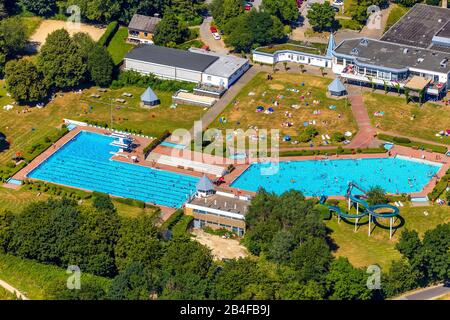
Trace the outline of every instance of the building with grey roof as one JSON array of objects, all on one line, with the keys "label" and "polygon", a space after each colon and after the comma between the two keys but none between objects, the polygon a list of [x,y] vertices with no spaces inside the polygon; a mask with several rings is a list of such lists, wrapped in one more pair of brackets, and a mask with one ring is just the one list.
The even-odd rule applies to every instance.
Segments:
[{"label": "building with grey roof", "polygon": [[153,74],[161,78],[192,82],[213,87],[222,87],[226,89],[250,68],[248,60],[232,56],[226,56],[217,54],[213,54],[200,50],[194,51],[189,51],[152,45],[144,45],[135,48],[127,54],[124,60],[124,66],[125,70],[133,70],[143,74]]},{"label": "building with grey roof", "polygon": [[157,25],[161,20],[158,15],[152,17],[138,14],[134,14],[128,26],[128,40],[131,42],[135,42],[145,44],[153,44],[153,35],[155,31]]},{"label": "building with grey roof", "polygon": [[333,72],[353,83],[367,84],[368,83],[381,86],[408,88],[408,82],[416,75],[415,83],[417,83],[417,77],[421,77],[425,79],[429,80],[426,88],[426,93],[438,98],[443,96],[447,92],[450,69],[450,54],[439,51],[378,40],[365,38],[343,40],[334,50],[333,67]]},{"label": "building with grey roof", "polygon": [[408,11],[405,15],[385,32],[381,39],[383,41],[423,48],[430,48],[433,44],[433,38],[450,20],[450,9],[422,4],[416,4],[413,8]]}]

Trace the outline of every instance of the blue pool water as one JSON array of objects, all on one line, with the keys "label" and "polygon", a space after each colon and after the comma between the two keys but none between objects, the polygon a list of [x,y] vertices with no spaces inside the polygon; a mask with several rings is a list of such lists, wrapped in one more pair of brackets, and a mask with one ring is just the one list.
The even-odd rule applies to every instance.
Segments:
[{"label": "blue pool water", "polygon": [[377,159],[339,160],[315,160],[279,162],[279,171],[271,175],[261,174],[269,172],[270,163],[254,163],[232,183],[232,187],[255,192],[261,187],[268,191],[280,194],[291,189],[302,191],[306,196],[333,195],[345,195],[350,180],[367,189],[374,186],[380,186],[390,193],[409,193],[421,191],[434,174],[438,172],[441,166],[440,164],[426,163],[398,158],[375,158]]},{"label": "blue pool water", "polygon": [[31,178],[64,185],[111,194],[111,195],[124,197],[176,208],[181,207],[188,197],[195,192],[195,188],[198,178],[188,176],[161,170],[110,160],[113,152],[117,152],[119,148],[110,145],[114,138],[99,134],[82,131],[74,139],[70,141],[28,175]]},{"label": "blue pool water", "polygon": [[185,149],[187,146],[186,145],[173,143],[171,142],[164,141],[159,145],[164,146],[177,149]]}]

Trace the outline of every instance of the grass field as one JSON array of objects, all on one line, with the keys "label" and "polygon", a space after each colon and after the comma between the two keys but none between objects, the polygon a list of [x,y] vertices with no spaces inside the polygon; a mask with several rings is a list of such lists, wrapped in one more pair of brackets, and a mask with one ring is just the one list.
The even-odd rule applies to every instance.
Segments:
[{"label": "grass field", "polygon": [[[400,258],[400,254],[395,248],[395,244],[398,240],[401,232],[407,228],[411,230],[417,230],[422,237],[425,231],[433,228],[439,224],[450,222],[450,206],[436,206],[427,207],[410,207],[406,206],[401,208],[400,214],[404,221],[404,225],[394,233],[393,239],[389,239],[389,230],[376,227],[373,231],[371,237],[368,236],[368,224],[363,224],[354,234],[354,224],[349,224],[343,221],[339,225],[335,216],[330,220],[325,223],[332,231],[331,235],[338,247],[335,255],[348,257],[351,263],[359,267],[367,266],[373,264],[378,264],[383,268],[388,268],[391,261]],[[384,225],[389,226],[387,219],[385,222],[379,221]],[[362,223],[368,221],[360,219]],[[428,212],[427,217],[423,212]],[[397,224],[401,221],[397,221]]]},{"label": "grass field", "polygon": [[[97,88],[92,88],[81,93],[66,93],[62,96],[58,96],[43,109],[32,108],[26,113],[19,112],[26,108],[15,106],[13,110],[7,111],[3,109],[4,105],[12,103],[12,99],[6,96],[6,91],[3,87],[4,81],[0,79],[0,130],[11,144],[10,149],[0,153],[0,166],[5,165],[17,151],[24,152],[33,144],[50,135],[56,134],[63,118],[78,120],[87,120],[110,124],[112,108],[113,128],[123,130],[141,130],[145,135],[155,136],[160,134],[165,130],[172,130],[178,128],[190,128],[195,120],[199,120],[205,111],[201,107],[179,105],[176,109],[170,109],[172,93],[155,91],[161,101],[161,105],[151,110],[139,107],[140,96],[145,89],[136,87],[128,87],[116,90],[109,90],[105,93],[97,92]],[[111,99],[121,98],[125,99],[126,103],[111,102]],[[133,98],[122,97],[123,92],[133,93]],[[94,92],[100,94],[101,98],[96,99],[89,96]],[[88,107],[93,106],[91,111]]]},{"label": "grass field", "polygon": [[120,63],[128,52],[133,48],[133,45],[126,42],[128,35],[128,28],[121,26],[116,33],[110,42],[107,48],[113,60],[116,65]]},{"label": "grass field", "polygon": [[392,8],[387,19],[385,30],[386,31],[408,12],[409,8],[407,8],[403,6],[396,4],[392,3],[389,5],[393,7]]},{"label": "grass field", "polygon": [[[281,137],[289,134],[294,142],[302,130],[304,130],[304,121],[316,121],[315,127],[319,130],[319,135],[312,140],[316,146],[322,142],[321,135],[326,134],[331,136],[333,132],[341,132],[350,131],[356,133],[357,127],[349,105],[346,106],[346,100],[339,100],[326,97],[326,89],[331,79],[311,75],[286,73],[281,72],[275,73],[271,81],[267,80],[267,73],[262,72],[256,75],[241,91],[236,98],[210,126],[211,128],[226,129],[241,129],[245,131],[251,126],[255,126],[259,129],[279,129]],[[271,106],[275,111],[271,114],[259,113],[255,111],[257,106],[263,106],[266,110]],[[280,147],[286,147],[310,144],[308,143],[294,145],[289,142],[280,142]],[[286,122],[292,122],[293,126],[289,127],[281,125]],[[226,119],[226,123],[219,123],[222,116]],[[331,111],[328,107],[335,104],[336,109]],[[291,105],[299,105],[300,109],[294,109]],[[315,110],[320,110],[320,114],[313,115]],[[292,114],[290,118],[285,115],[286,111]],[[320,104],[314,105],[313,100],[318,100]],[[273,101],[278,101],[279,106],[274,106]],[[298,90],[299,92],[288,91],[288,89]],[[303,101],[300,97],[305,96]],[[300,85],[304,81],[304,86]]]},{"label": "grass field", "polygon": [[[450,137],[436,137],[435,134],[442,130],[450,129],[450,107],[446,107],[431,103],[427,103],[420,107],[415,103],[411,102],[406,105],[405,96],[387,95],[376,93],[364,93],[364,101],[373,125],[379,124],[379,129],[383,131],[387,131],[409,136],[415,137],[446,144],[450,144]],[[374,116],[374,112],[384,111],[384,116],[380,117]],[[414,117],[413,121],[410,117]]]},{"label": "grass field", "polygon": [[[30,299],[43,299],[48,298],[48,288],[57,281],[65,281],[68,276],[65,269],[28,260],[9,255],[0,254],[0,278],[8,283],[20,291]],[[81,285],[84,279],[91,279],[95,278],[101,282],[105,289],[108,288],[111,280],[105,278],[97,277],[88,274],[82,273],[81,280]]]},{"label": "grass field", "polygon": [[3,300],[17,300],[15,295],[8,291],[2,287],[0,287],[0,301]]},{"label": "grass field", "polygon": [[23,22],[27,29],[27,30],[26,34],[28,39],[37,29],[43,20],[43,18],[39,17],[35,16],[37,17],[22,17],[20,18],[22,22]]},{"label": "grass field", "polygon": [[[25,190],[23,188],[20,190],[13,190],[4,188],[0,186],[0,210],[4,209],[15,213],[19,213],[23,208],[29,204],[34,201],[44,201],[50,198],[52,196],[45,193],[41,193],[38,197],[38,192]],[[127,205],[112,199],[113,203],[116,208],[119,215],[125,217],[135,217],[141,214],[154,215],[156,211],[152,208],[141,208],[134,206]],[[86,205],[90,205],[92,201],[88,199],[84,201]]]}]

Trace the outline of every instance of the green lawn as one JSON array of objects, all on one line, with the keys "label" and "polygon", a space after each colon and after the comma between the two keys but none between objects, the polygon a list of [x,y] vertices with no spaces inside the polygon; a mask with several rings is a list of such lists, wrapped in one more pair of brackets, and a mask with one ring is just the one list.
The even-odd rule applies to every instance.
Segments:
[{"label": "green lawn", "polygon": [[113,60],[116,65],[120,63],[128,52],[133,48],[132,44],[126,42],[128,35],[128,31],[127,27],[121,26],[116,33],[110,42],[108,46],[108,50],[111,55]]},{"label": "green lawn", "polygon": [[[375,93],[364,93],[364,102],[370,117],[373,125],[378,125],[380,130],[415,137],[446,144],[450,144],[450,137],[436,137],[435,134],[442,130],[450,129],[450,115],[449,108],[447,107],[432,103],[427,103],[420,107],[415,103],[411,102],[407,105],[404,96],[390,95]],[[374,112],[384,112],[384,116],[374,116]]]},{"label": "green lawn", "polygon": [[22,17],[20,18],[22,22],[23,22],[27,29],[26,36],[27,34],[27,38],[28,38],[36,31],[40,24],[43,20],[43,18],[35,16],[31,17]]},{"label": "green lawn", "polygon": [[[205,111],[201,107],[180,105],[175,109],[170,109],[172,92],[155,91],[161,101],[161,105],[151,110],[140,108],[139,98],[145,89],[137,87],[128,87],[116,90],[109,90],[105,93],[98,92],[96,87],[86,90],[81,94],[70,92],[56,98],[43,109],[33,108],[27,113],[20,112],[26,107],[14,106],[13,110],[5,111],[3,105],[14,102],[6,96],[6,92],[3,88],[4,81],[0,79],[0,132],[6,135],[7,139],[10,143],[10,149],[0,153],[0,167],[5,165],[17,151],[25,153],[32,144],[42,140],[47,136],[56,134],[63,118],[78,120],[87,120],[110,124],[110,113],[112,108],[113,118],[113,128],[123,130],[141,130],[145,135],[155,136],[160,134],[165,130],[173,130],[177,128],[190,128],[195,120],[199,120]],[[127,101],[123,104],[113,101],[111,109],[111,99],[122,98]],[[133,93],[133,98],[122,97],[123,92]],[[93,93],[100,94],[102,98],[96,99],[89,96]],[[88,107],[93,106],[91,111]]]},{"label": "green lawn", "polygon": [[[4,188],[0,186],[0,210],[8,210],[14,213],[19,213],[23,208],[29,204],[34,201],[45,201],[52,196],[45,193],[41,193],[34,191],[25,190],[25,188],[18,190],[13,190]],[[156,211],[152,208],[141,208],[134,206],[127,205],[113,199],[113,203],[117,210],[119,215],[125,217],[135,217],[143,213],[143,214],[154,215]],[[85,205],[90,205],[92,201],[91,199],[85,200]]]},{"label": "green lawn", "polygon": [[[335,255],[348,257],[351,263],[359,267],[367,266],[373,264],[378,264],[383,268],[388,268],[391,261],[400,258],[400,254],[395,248],[395,244],[398,240],[401,232],[407,228],[411,230],[417,230],[422,237],[425,231],[433,228],[439,224],[450,222],[450,206],[434,206],[426,207],[412,207],[406,206],[401,208],[400,214],[404,220],[404,224],[394,235],[393,239],[389,239],[389,230],[376,227],[373,231],[371,237],[368,236],[368,224],[363,224],[355,234],[354,231],[354,225],[341,221],[339,225],[335,216],[331,220],[326,222],[327,226],[332,230],[331,236],[334,240],[338,247]],[[380,222],[387,226],[389,221]],[[424,210],[428,212],[427,217],[424,213]]]},{"label": "green lawn", "polygon": [[[280,129],[280,136],[290,135],[293,142],[304,129],[304,121],[316,121],[315,127],[319,130],[319,135],[313,139],[314,145],[322,143],[321,135],[327,134],[331,137],[333,132],[341,132],[350,131],[356,134],[357,126],[352,114],[350,106],[346,104],[345,99],[335,99],[326,97],[326,88],[332,80],[328,78],[297,73],[288,73],[280,71],[273,75],[273,80],[267,80],[267,73],[263,72],[256,75],[241,91],[236,98],[217,118],[210,126],[210,128],[227,129],[241,129],[245,131],[251,126],[255,126],[259,129]],[[280,147],[284,148],[295,147],[301,145],[308,147],[309,143],[292,144],[288,142],[280,142]],[[271,106],[274,110],[273,114],[266,114],[262,112],[256,112],[256,106],[263,106],[266,110]],[[292,122],[292,127],[282,126],[287,122]],[[226,119],[226,123],[219,123],[222,117]],[[335,111],[328,108],[332,105],[336,105]],[[274,106],[273,101],[278,101],[279,106]],[[320,110],[320,114],[314,114],[314,110]],[[293,108],[292,105],[299,105],[298,109]],[[291,114],[291,118],[286,116],[286,112]],[[315,105],[314,100],[320,102]],[[278,66],[281,71],[283,66]],[[304,86],[300,86],[303,81]],[[304,95],[304,100],[300,99]],[[297,92],[290,90],[299,90]]]},{"label": "green lawn", "polygon": [[0,300],[17,300],[15,295],[11,293],[2,287],[0,287]]},{"label": "green lawn", "polygon": [[326,49],[326,48],[321,49],[314,47],[310,47],[297,45],[289,43],[284,43],[286,44],[281,44],[258,48],[257,51],[263,52],[266,53],[273,53],[277,51],[284,50],[289,50],[307,53],[321,55],[319,54],[323,54]]},{"label": "green lawn", "polygon": [[[10,255],[0,254],[0,278],[22,292],[26,296],[31,299],[48,299],[49,289],[56,281],[64,283],[68,276],[65,269],[50,265],[40,263],[25,259],[20,258]],[[82,273],[81,280],[81,284],[83,283],[83,279],[96,279],[100,281],[106,290],[109,287],[111,280],[104,278],[98,277],[88,274]]]},{"label": "green lawn", "polygon": [[409,11],[409,8],[396,4],[391,3],[390,5],[393,6],[390,12],[386,23],[385,30],[386,31],[393,25],[402,17]]}]

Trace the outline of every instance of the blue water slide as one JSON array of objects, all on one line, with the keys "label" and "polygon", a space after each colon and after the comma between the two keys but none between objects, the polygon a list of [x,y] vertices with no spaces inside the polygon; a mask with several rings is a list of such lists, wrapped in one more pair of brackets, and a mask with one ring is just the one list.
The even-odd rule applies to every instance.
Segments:
[{"label": "blue water slide", "polygon": [[[371,215],[375,216],[373,217],[384,218],[391,218],[399,215],[399,208],[389,204],[379,204],[381,205],[376,205],[372,206],[369,208]],[[384,213],[378,213],[374,211],[379,209],[389,209],[393,211],[389,213],[388,213],[382,212]]]},{"label": "blue water slide", "polygon": [[347,213],[342,211],[340,207],[336,206],[328,206],[329,210],[336,213],[339,216],[343,218],[350,219],[358,219],[363,217],[367,215],[367,212],[364,211],[358,214],[353,214]]}]

